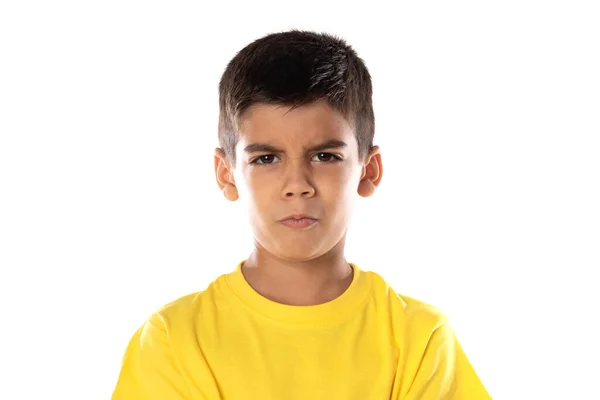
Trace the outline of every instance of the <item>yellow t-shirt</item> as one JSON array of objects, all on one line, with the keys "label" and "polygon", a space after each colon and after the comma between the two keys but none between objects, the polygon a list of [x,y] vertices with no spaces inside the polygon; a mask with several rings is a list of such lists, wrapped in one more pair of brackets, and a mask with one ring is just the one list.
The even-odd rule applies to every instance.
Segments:
[{"label": "yellow t-shirt", "polygon": [[327,303],[314,306],[289,306],[270,301],[253,290],[242,275],[240,262],[234,272],[220,276],[203,291],[185,296],[164,306],[149,317],[128,344],[112,400],[321,400],[374,400],[394,399],[416,400],[469,399],[484,400],[490,397],[471,366],[444,315],[434,307],[397,293],[376,273],[363,271],[353,264],[354,276],[351,285],[341,296]]}]

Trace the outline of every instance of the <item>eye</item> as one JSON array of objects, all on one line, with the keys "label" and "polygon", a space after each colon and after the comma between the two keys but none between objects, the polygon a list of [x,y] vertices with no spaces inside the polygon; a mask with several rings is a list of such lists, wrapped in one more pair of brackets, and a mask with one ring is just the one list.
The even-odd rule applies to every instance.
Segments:
[{"label": "eye", "polygon": [[327,163],[330,162],[337,162],[342,160],[342,158],[331,153],[321,152],[322,153],[318,153],[313,156],[313,161],[316,157],[316,161]]},{"label": "eye", "polygon": [[252,164],[257,164],[259,165],[270,164],[274,162],[276,158],[276,156],[271,154],[267,154],[258,157],[254,159],[249,163]]}]

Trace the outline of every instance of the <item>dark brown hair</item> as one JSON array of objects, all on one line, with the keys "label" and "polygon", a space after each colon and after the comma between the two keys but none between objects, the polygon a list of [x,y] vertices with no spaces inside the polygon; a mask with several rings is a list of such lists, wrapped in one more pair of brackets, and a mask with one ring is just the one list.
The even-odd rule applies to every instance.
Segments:
[{"label": "dark brown hair", "polygon": [[372,103],[372,86],[370,74],[364,62],[351,47],[343,40],[330,34],[296,30],[269,34],[251,43],[238,52],[228,64],[219,83],[219,106],[220,110],[218,130],[219,144],[231,162],[235,165],[235,149],[238,139],[238,128],[239,118],[248,107],[256,103],[288,105],[295,108],[319,99],[326,99],[331,106],[342,113],[354,129],[358,145],[359,158],[362,160],[373,144],[374,130],[374,115]]}]

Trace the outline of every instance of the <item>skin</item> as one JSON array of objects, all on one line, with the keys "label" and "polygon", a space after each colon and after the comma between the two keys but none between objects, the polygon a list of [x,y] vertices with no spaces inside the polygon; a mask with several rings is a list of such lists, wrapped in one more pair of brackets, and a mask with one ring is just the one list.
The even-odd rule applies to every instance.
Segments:
[{"label": "skin", "polygon": [[[236,149],[236,162],[233,166],[220,148],[215,150],[214,162],[217,183],[227,200],[242,202],[247,210],[254,237],[254,249],[242,267],[245,280],[262,296],[279,303],[291,305],[317,305],[333,300],[347,289],[353,278],[352,270],[344,256],[345,240],[357,196],[368,197],[373,194],[382,177],[382,166],[379,148],[375,145],[361,161],[358,156],[358,146],[351,126],[342,114],[333,109],[326,101],[320,100],[292,110],[289,106],[258,104],[251,106],[241,117],[239,139]],[[293,214],[307,214],[318,221],[308,229],[293,229],[285,226],[279,221]],[[341,148],[331,144],[315,148],[329,141],[338,141],[347,144]],[[257,144],[269,145],[274,149],[260,148]]]}]

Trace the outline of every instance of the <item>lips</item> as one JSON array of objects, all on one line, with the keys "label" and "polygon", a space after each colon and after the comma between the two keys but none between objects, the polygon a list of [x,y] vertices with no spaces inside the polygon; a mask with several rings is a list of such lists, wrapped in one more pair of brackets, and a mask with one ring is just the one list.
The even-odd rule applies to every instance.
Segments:
[{"label": "lips", "polygon": [[318,220],[309,216],[302,214],[296,214],[298,215],[293,215],[286,218],[280,221],[284,226],[294,229],[305,229],[310,227],[317,223]]}]

